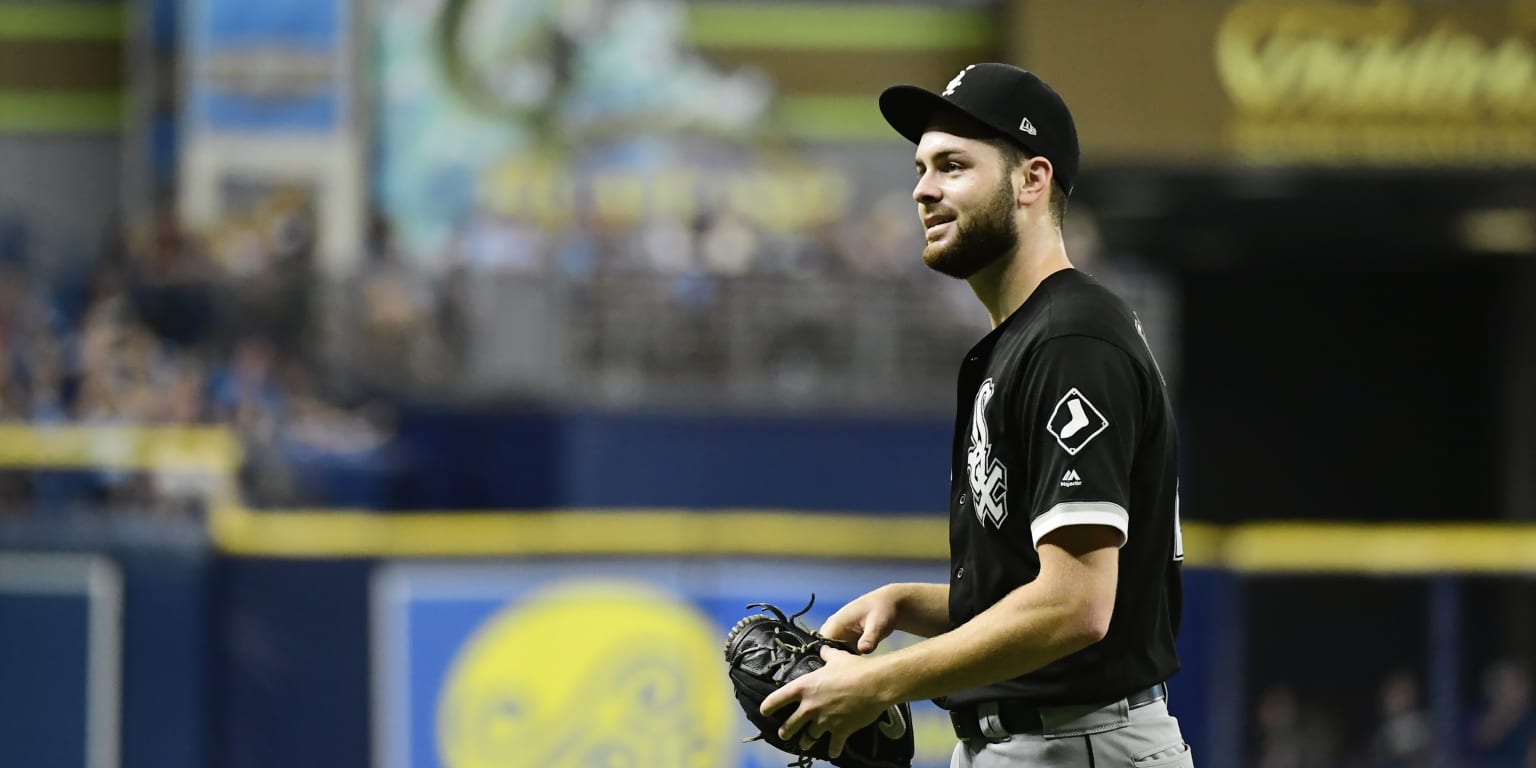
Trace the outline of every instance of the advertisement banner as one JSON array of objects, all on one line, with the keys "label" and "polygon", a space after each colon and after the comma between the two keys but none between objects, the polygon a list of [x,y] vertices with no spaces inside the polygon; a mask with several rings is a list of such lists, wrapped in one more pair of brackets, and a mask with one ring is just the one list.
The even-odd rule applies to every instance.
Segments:
[{"label": "advertisement banner", "polygon": [[1536,2],[1512,0],[1470,3],[1316,0],[1247,0],[1225,4],[1191,0],[1151,4],[1128,0],[1085,3],[1062,0],[1024,0],[1012,17],[1009,55],[1054,83],[1074,110],[1086,165],[1228,164],[1411,167],[1521,167],[1536,164]]},{"label": "advertisement banner", "polygon": [[910,152],[879,115],[875,96],[887,85],[902,81],[942,83],[958,65],[998,56],[997,2],[876,4],[737,2],[685,2],[681,0],[381,0],[372,11],[370,67],[374,86],[375,196],[406,253],[426,263],[537,270],[549,256],[591,249],[590,242],[654,243],[684,230],[750,232],[767,240],[809,238],[865,212],[873,196],[900,191],[906,214]]},{"label": "advertisement banner", "polygon": [[311,135],[336,133],[346,125],[349,88],[348,5],[344,0],[269,0],[260,4],[230,0],[198,0],[189,4],[190,16],[187,42],[189,125],[192,131]]},{"label": "advertisement banner", "polygon": [[740,215],[760,224],[795,229],[830,220],[844,210],[845,185],[838,175],[788,160],[763,159],[759,140],[771,134],[772,83],[749,70],[721,68],[688,48],[684,39],[686,5],[676,1],[579,3],[478,0],[390,0],[381,4],[374,21],[378,140],[377,195],[410,253],[444,258],[450,249],[472,266],[534,266],[503,263],[538,249],[533,243],[572,226],[624,228],[655,220],[690,222],[707,213]]},{"label": "advertisement banner", "polygon": [[[375,765],[379,768],[588,768],[595,765],[623,765],[632,768],[779,768],[788,758],[760,742],[742,743],[755,734],[732,695],[723,658],[723,642],[729,628],[756,602],[774,602],[789,611],[800,610],[815,594],[815,606],[803,619],[814,628],[839,607],[868,590],[893,581],[943,580],[942,563],[836,565],[829,563],[706,558],[698,559],[536,560],[505,564],[395,564],[382,567],[375,576],[373,617]],[[919,768],[947,767],[955,741],[946,713],[927,701],[912,705]],[[914,640],[899,633],[885,642],[880,653]]]}]

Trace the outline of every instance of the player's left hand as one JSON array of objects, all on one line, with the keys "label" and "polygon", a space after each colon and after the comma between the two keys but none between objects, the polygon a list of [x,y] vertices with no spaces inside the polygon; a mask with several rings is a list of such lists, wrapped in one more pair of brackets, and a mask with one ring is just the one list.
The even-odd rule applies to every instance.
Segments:
[{"label": "player's left hand", "polygon": [[826,666],[791,681],[765,698],[759,710],[765,716],[786,705],[796,702],[800,705],[780,729],[779,736],[787,741],[804,729],[803,740],[808,742],[830,733],[829,755],[839,756],[849,736],[860,728],[874,721],[890,703],[877,700],[868,683],[870,659],[829,647],[823,647],[819,653]]}]

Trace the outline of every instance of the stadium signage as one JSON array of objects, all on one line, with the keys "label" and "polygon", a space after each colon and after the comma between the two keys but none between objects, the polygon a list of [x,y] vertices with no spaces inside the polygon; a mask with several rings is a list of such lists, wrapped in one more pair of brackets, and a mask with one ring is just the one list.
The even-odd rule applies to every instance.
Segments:
[{"label": "stadium signage", "polygon": [[[1513,0],[1474,2],[1301,0],[1244,0],[1234,3],[1181,0],[1152,4],[1123,0],[1076,3],[1065,0],[1030,0],[1013,22],[1011,56],[1048,76],[1074,106],[1084,151],[1098,166],[1248,164],[1286,166],[1495,168],[1536,166],[1536,3]],[[1094,44],[1062,40],[1053,29],[1093,30]]]}]

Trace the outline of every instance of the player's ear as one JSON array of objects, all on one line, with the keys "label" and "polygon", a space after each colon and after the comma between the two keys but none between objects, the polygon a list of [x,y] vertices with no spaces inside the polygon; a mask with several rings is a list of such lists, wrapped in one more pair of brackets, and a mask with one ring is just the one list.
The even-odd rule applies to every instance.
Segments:
[{"label": "player's ear", "polygon": [[1014,173],[1016,196],[1016,202],[1020,205],[1031,205],[1046,200],[1054,173],[1053,167],[1047,158],[1037,156],[1027,158],[1020,163]]}]

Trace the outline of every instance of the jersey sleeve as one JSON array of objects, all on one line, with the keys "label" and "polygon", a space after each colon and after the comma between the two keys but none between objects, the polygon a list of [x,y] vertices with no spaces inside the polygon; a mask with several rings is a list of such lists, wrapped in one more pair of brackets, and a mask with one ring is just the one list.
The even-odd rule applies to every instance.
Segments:
[{"label": "jersey sleeve", "polygon": [[1143,416],[1143,372],[1126,352],[1106,341],[1088,336],[1065,336],[1047,340],[1037,352],[1022,402],[1022,422],[1030,459],[1028,471],[1030,530],[1034,546],[1049,532],[1070,525],[1106,525],[1118,530],[1122,547],[1129,531],[1131,471],[1139,427]]}]

